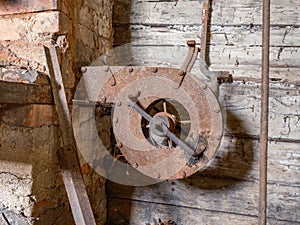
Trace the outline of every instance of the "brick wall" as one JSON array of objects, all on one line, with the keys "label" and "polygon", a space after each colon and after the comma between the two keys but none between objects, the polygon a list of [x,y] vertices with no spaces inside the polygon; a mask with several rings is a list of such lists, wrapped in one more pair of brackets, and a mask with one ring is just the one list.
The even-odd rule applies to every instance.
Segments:
[{"label": "brick wall", "polygon": [[[76,81],[80,75],[79,70],[81,66],[87,66],[112,46],[112,0],[95,1],[91,0],[85,1],[54,1],[46,0],[40,1],[34,0],[32,1],[5,1],[0,3],[0,83],[7,84],[3,82],[31,83],[36,86],[49,86],[47,69],[43,46],[57,45],[64,82],[70,94],[76,85]],[[60,144],[60,133],[54,108],[52,104],[9,104],[9,102],[0,102],[0,223],[6,220],[12,223],[27,224],[74,224],[60,173],[56,156],[56,151]],[[81,160],[85,180],[95,216],[98,224],[105,224],[106,214],[106,200],[104,186],[104,180],[96,174]],[[2,100],[5,93],[0,93]]]}]

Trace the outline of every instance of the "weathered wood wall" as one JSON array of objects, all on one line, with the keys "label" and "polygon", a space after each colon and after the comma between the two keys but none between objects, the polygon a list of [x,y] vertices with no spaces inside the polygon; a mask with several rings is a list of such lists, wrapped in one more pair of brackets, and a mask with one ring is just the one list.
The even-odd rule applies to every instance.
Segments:
[{"label": "weathered wood wall", "polygon": [[[209,50],[210,69],[231,71],[234,79],[232,84],[223,84],[220,91],[220,101],[224,109],[225,121],[225,132],[219,153],[209,168],[205,171],[183,180],[169,181],[146,187],[126,187],[111,182],[107,184],[108,199],[108,224],[141,224],[152,223],[154,218],[160,218],[164,220],[173,219],[179,224],[257,224],[258,204],[258,175],[260,102],[261,50],[261,23],[262,1],[256,0],[214,0],[213,5]],[[271,4],[271,62],[270,75],[271,79],[270,102],[270,131],[268,171],[268,224],[300,224],[300,82],[300,5],[298,0],[289,0],[285,1],[273,0]],[[114,0],[114,11],[115,45],[120,45],[134,41],[133,57],[138,61],[167,62],[179,67],[187,52],[186,40],[193,39],[200,43],[202,1],[195,0],[163,1],[141,0],[137,1],[123,0]],[[199,73],[199,68],[196,64],[192,72]]]}]

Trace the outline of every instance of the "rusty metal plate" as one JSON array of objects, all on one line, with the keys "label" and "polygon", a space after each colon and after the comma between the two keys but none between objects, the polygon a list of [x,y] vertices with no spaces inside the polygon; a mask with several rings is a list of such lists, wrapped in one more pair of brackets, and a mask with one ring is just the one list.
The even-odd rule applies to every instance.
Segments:
[{"label": "rusty metal plate", "polygon": [[[213,92],[205,83],[195,76],[187,74],[183,80],[182,74],[182,70],[170,68],[130,67],[118,68],[115,73],[112,67],[104,69],[105,76],[109,76],[98,95],[98,101],[102,101],[111,102],[115,104],[113,112],[113,131],[117,141],[117,145],[128,162],[136,169],[144,174],[153,178],[162,180],[183,178],[207,167],[215,155],[220,143],[223,131],[223,123],[221,110],[218,102]],[[195,157],[187,156],[182,148],[171,143],[167,146],[154,145],[145,134],[145,126],[142,116],[131,107],[128,106],[128,98],[135,98],[138,105],[146,111],[150,110],[148,113],[156,107],[155,102],[166,101],[166,106],[170,105],[173,110],[170,114],[179,114],[173,115],[180,124],[180,113],[175,111],[184,111],[188,116],[189,127],[185,135],[179,134],[178,138],[191,147],[194,151],[200,153]],[[160,115],[162,110],[158,110],[152,116]]]}]

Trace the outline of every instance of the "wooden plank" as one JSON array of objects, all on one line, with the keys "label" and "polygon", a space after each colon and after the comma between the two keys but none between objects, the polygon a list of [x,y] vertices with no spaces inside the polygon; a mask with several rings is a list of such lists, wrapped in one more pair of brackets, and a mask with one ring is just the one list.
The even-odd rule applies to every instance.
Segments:
[{"label": "wooden plank", "polygon": [[[115,36],[114,45],[120,45],[131,42],[140,45],[185,45],[187,40],[193,39],[197,41],[197,44],[200,44],[200,40],[199,36],[201,31],[201,26],[175,25],[170,24],[167,26],[161,26],[141,25],[115,26]],[[213,25],[210,30],[210,45],[226,45],[242,47],[261,46],[262,31],[261,26],[238,26],[240,27],[232,26],[219,26]],[[283,47],[292,46],[299,47],[300,39],[300,29],[293,27],[281,27],[275,26],[271,28],[271,38],[270,36],[271,46]]]},{"label": "wooden plank", "polygon": [[[135,0],[131,2],[130,0],[117,0],[114,5],[114,24],[127,24],[131,23],[136,24],[175,24],[196,25],[201,23],[202,2],[198,1],[178,1],[178,4],[172,1],[145,1]],[[262,23],[262,4],[260,0],[247,0],[243,1],[235,0],[231,0],[227,1],[213,1],[212,24],[225,25],[237,25],[260,24]],[[296,0],[287,0],[283,5],[281,0],[273,0],[271,6],[271,24],[290,25],[300,25],[299,13],[300,9],[300,3]]]},{"label": "wooden plank", "polygon": [[53,102],[52,96],[51,89],[49,85],[34,85],[30,84],[16,83],[0,81],[0,102],[1,104],[5,103],[12,104],[46,104],[52,104]]},{"label": "wooden plank", "polygon": [[[212,64],[220,64],[218,65],[226,64],[238,66],[241,65],[248,65],[250,64],[261,65],[261,47],[247,47],[225,46],[211,46],[209,50],[209,59]],[[279,67],[300,67],[300,63],[299,59],[300,57],[300,53],[299,48],[295,47],[270,47],[270,65],[274,67],[274,66]]]},{"label": "wooden plank", "polygon": [[[207,169],[192,176],[197,180],[206,177],[226,178],[230,180],[229,183],[233,184],[241,182],[241,180],[252,181],[258,182],[259,176],[258,165],[259,155],[257,149],[259,145],[259,141],[254,139],[238,138],[225,136],[222,140],[220,148],[215,159],[211,163]],[[300,167],[299,163],[300,155],[297,151],[299,148],[299,143],[279,142],[271,142],[270,145],[268,165],[269,166],[268,177],[268,182],[272,184],[295,187],[300,187]],[[215,182],[216,187],[221,186]]]},{"label": "wooden plank", "polygon": [[[219,99],[223,109],[226,123],[226,128],[227,134],[234,136],[259,136],[259,120],[258,120],[260,113],[260,92],[258,84],[252,83],[254,84],[245,85],[239,84],[229,85],[223,84],[220,93],[220,97]],[[295,88],[278,88],[274,84],[274,88],[270,88],[270,94],[269,125],[270,129],[269,134],[270,138],[284,139],[295,140],[293,141],[299,140],[300,130],[299,118],[300,116],[299,112],[300,100],[299,89]]]},{"label": "wooden plank", "polygon": [[17,126],[36,127],[53,125],[53,124],[57,125],[58,124],[57,117],[54,106],[53,105],[39,104],[28,104],[26,105],[9,105],[3,106],[0,108],[0,112],[1,120],[7,124],[9,124],[13,126]]},{"label": "wooden plank", "polygon": [[[211,68],[215,70],[222,70],[231,72],[236,77],[249,77],[255,79],[260,79],[261,74],[260,69],[261,64],[260,60],[261,54],[261,47],[248,48],[242,47],[237,48],[232,46],[224,46],[220,47],[214,46],[210,52],[210,58]],[[168,66],[180,68],[189,49],[185,46],[132,46],[130,51],[132,62],[136,64],[158,66]],[[298,60],[300,57],[300,51],[291,47],[283,48],[273,47],[271,50],[271,60],[270,77],[278,80],[282,79],[295,84],[299,84],[300,61]],[[191,73],[199,74],[199,62],[197,60]],[[280,58],[278,59],[278,54]]]},{"label": "wooden plank", "polygon": [[[225,178],[232,179],[234,183],[241,180],[254,181],[258,182],[259,176],[258,166],[259,156],[259,152],[257,151],[259,144],[259,140],[251,139],[230,137],[226,136],[222,140],[220,148],[216,157],[207,169],[200,173],[195,175],[199,180],[203,176]],[[275,142],[270,142],[268,164],[269,168],[268,175],[268,182],[275,184],[295,186],[300,186],[300,166],[299,164],[300,154],[297,152],[299,148],[299,143]]]},{"label": "wooden plank", "polygon": [[[233,76],[234,80],[238,80],[248,82],[246,81],[251,81],[255,82],[260,83],[260,79],[261,71],[260,65],[241,65],[237,66],[231,65],[220,65],[214,64],[210,66],[211,71],[212,70],[221,71],[228,71]],[[270,82],[273,83],[285,83],[289,84],[300,85],[300,81],[299,76],[300,72],[300,68],[292,68],[286,67],[288,68],[280,67],[271,67],[270,70]],[[195,66],[192,71],[196,74],[200,73],[199,72],[199,66]]]},{"label": "wooden plank", "polygon": [[[257,225],[257,218],[252,216],[226,213],[222,212],[191,208],[170,205],[168,204],[157,204],[148,202],[132,201],[130,202],[126,199],[119,199],[109,198],[108,205],[108,224],[112,224],[119,225],[123,224],[138,225],[150,223],[153,224],[155,219],[169,220],[170,219],[174,220],[178,224],[183,225],[194,224],[203,225],[201,224],[210,225],[223,225],[228,224],[251,225]],[[267,225],[287,225],[285,224],[295,225],[300,223],[289,221],[280,221],[272,219],[268,219]]]},{"label": "wooden plank", "polygon": [[[228,65],[237,67],[241,65],[261,65],[261,47],[251,47],[221,46],[211,46],[209,53],[209,60],[211,64]],[[171,63],[174,65],[180,66],[188,51],[186,46],[142,46],[136,45],[131,50],[131,54],[133,58],[137,62],[142,62],[146,61]],[[270,47],[270,67],[300,67],[300,52],[297,48],[291,47]]]},{"label": "wooden plank", "polygon": [[[258,208],[258,183],[250,182],[239,182],[235,183],[230,180],[211,178],[198,178],[192,177],[184,180],[166,181],[155,185],[144,187],[133,187],[123,186],[110,182],[107,189],[109,197],[127,199],[146,202],[178,206],[198,209],[202,209],[244,215],[257,216]],[[300,187],[290,187],[274,185],[268,185],[268,217],[278,220],[282,220],[294,222],[300,222],[300,200],[299,195]]]},{"label": "wooden plank", "polygon": [[60,165],[61,172],[74,219],[76,225],[96,225],[95,219],[87,193],[80,167],[76,143],[73,133],[72,122],[65,90],[60,68],[56,47],[54,45],[49,48],[44,47],[47,60],[48,68],[56,111],[58,116],[58,119],[62,136],[62,147],[57,152],[58,161]]},{"label": "wooden plank", "polygon": [[56,0],[20,0],[10,1],[6,0],[0,2],[0,15],[16,14],[21,13],[37,12],[40,11],[53,10],[58,9],[58,1]]},{"label": "wooden plank", "polygon": [[[41,85],[31,84],[17,83],[1,81],[0,79],[0,104],[21,104],[19,105],[26,104],[53,104],[53,100],[52,93],[51,89],[49,85]],[[71,103],[71,98],[72,100],[73,93],[71,89],[67,89],[66,91],[68,102]]]}]

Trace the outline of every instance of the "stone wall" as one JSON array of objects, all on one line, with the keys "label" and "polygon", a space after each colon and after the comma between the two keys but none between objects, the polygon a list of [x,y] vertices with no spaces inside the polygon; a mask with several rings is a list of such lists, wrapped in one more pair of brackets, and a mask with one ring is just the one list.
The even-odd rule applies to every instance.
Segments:
[{"label": "stone wall", "polygon": [[[42,88],[49,89],[49,82],[43,46],[57,45],[59,57],[65,86],[71,96],[80,74],[80,67],[89,65],[99,56],[112,47],[112,0],[96,1],[92,0],[84,1],[46,1],[5,1],[0,3],[0,81],[2,86],[6,85],[12,87],[10,82],[31,84],[25,88],[33,95],[40,95],[34,91]],[[36,102],[24,100],[22,105],[17,104],[18,88],[13,88],[7,93],[0,92],[1,97],[0,108],[0,201],[0,223],[5,225],[5,220],[12,224],[16,223],[23,224],[74,224],[61,176],[56,155],[56,151],[60,144],[60,134],[55,109],[52,104],[52,100],[44,102]],[[92,171],[82,159],[82,169],[88,192],[96,218],[97,224],[104,224],[106,219],[106,201],[104,185],[105,180]],[[9,101],[12,97],[5,98],[5,94],[13,95],[16,101]],[[45,99],[51,97],[51,93],[47,92]]]}]

